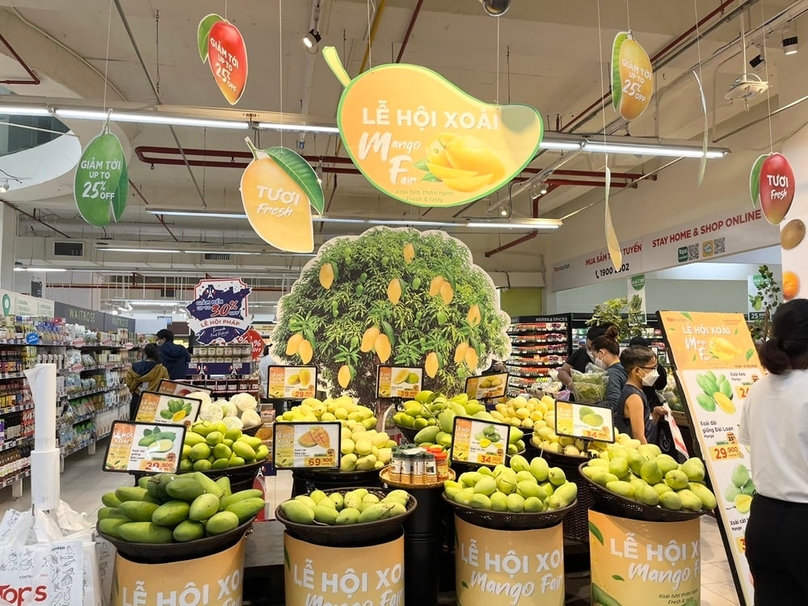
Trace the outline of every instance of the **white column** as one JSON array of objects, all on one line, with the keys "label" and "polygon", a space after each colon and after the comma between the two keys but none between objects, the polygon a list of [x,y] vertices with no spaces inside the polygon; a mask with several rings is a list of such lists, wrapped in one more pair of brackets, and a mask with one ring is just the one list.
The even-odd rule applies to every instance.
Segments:
[{"label": "white column", "polygon": [[0,211],[0,289],[14,291],[14,275],[16,228],[16,214],[14,210],[4,205]]}]

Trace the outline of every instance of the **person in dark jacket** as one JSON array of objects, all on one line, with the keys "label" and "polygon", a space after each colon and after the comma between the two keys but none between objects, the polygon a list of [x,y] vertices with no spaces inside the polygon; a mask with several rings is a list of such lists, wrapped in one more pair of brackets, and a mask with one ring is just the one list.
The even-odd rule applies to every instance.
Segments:
[{"label": "person in dark jacket", "polygon": [[[666,369],[663,365],[657,364],[658,379],[651,385],[643,384],[642,391],[646,398],[649,408],[653,412],[655,421],[664,416],[665,412],[663,405],[665,403],[656,392],[664,390],[668,382]],[[657,422],[647,428],[646,437],[649,443],[656,443],[658,437],[659,427]],[[650,348],[650,342],[646,339],[642,337],[633,337],[630,341],[630,346],[640,345]]]},{"label": "person in dark jacket", "polygon": [[157,391],[162,380],[170,378],[167,369],[160,361],[158,347],[152,343],[148,343],[144,349],[144,359],[132,365],[125,378],[125,383],[133,397],[130,403],[130,419],[134,419],[138,409],[141,397],[142,391]]},{"label": "person in dark jacket", "polygon": [[162,363],[168,371],[170,379],[175,380],[181,380],[186,378],[188,373],[188,367],[191,357],[187,349],[181,345],[173,344],[174,336],[173,332],[167,329],[162,329],[157,334],[157,343],[159,347],[160,357]]}]

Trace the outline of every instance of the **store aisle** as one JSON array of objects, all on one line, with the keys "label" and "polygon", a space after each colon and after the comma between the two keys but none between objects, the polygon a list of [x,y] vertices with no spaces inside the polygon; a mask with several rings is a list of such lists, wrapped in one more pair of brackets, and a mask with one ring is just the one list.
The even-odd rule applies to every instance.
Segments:
[{"label": "store aisle", "polygon": [[[65,471],[62,476],[61,496],[74,510],[87,513],[94,521],[97,510],[101,505],[100,498],[103,493],[113,490],[127,481],[125,474],[106,473],[101,471],[101,462],[106,444],[102,442],[94,456],[87,455],[86,450],[69,457],[65,462]],[[714,519],[703,515],[701,528],[702,542],[702,593],[701,606],[737,606],[738,602],[718,528]],[[567,580],[567,604],[582,606],[588,604],[588,577],[574,578],[570,576]],[[24,509],[30,506],[30,479],[25,479],[23,496],[16,500],[12,498],[10,488],[0,489],[0,517],[9,509]],[[270,500],[273,512],[276,504],[290,495],[292,483],[290,472],[283,472],[268,482],[271,490]]]}]

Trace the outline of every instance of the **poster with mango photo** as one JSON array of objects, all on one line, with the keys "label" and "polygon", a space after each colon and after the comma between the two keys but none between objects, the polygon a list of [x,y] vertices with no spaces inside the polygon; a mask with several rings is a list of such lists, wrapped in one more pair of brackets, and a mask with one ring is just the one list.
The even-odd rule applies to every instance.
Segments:
[{"label": "poster with mango photo", "polygon": [[460,241],[440,231],[420,231],[408,228],[375,227],[358,236],[335,237],[324,244],[316,257],[305,266],[290,292],[278,303],[278,322],[273,334],[273,358],[294,365],[317,365],[322,386],[334,397],[344,392],[366,402],[374,401],[378,365],[424,368],[423,388],[452,394],[462,391],[466,378],[486,369],[493,360],[506,360],[511,351],[507,331],[511,318],[498,307],[494,284],[486,272],[474,264],[470,250]]}]

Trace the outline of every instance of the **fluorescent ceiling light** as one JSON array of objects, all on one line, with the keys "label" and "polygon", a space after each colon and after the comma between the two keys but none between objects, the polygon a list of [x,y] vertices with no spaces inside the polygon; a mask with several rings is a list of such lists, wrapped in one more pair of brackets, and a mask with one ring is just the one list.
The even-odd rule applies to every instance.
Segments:
[{"label": "fluorescent ceiling light", "polygon": [[[659,145],[629,145],[625,144],[601,143],[591,141],[586,143],[584,150],[596,153],[605,153],[673,157],[696,158],[701,158],[704,153],[700,148],[692,147],[667,146]],[[712,150],[708,149],[705,156],[709,159],[715,159],[724,157],[728,151],[714,149]]]},{"label": "fluorescent ceiling light", "polygon": [[534,218],[536,219],[529,218],[527,219],[516,219],[509,221],[492,221],[488,222],[482,221],[470,221],[466,223],[466,227],[473,228],[517,229],[558,229],[563,224],[561,220],[556,219]]},{"label": "fluorescent ceiling light", "polygon": [[221,254],[234,255],[259,255],[263,253],[255,251],[241,251],[221,250],[217,251],[199,250],[184,250],[183,252],[187,254],[204,254],[217,255]]},{"label": "fluorescent ceiling light", "polygon": [[32,272],[36,273],[43,272],[65,272],[68,270],[64,268],[59,268],[43,267],[39,268],[33,267],[21,267],[17,266],[19,267],[14,267],[14,271],[19,272]]},{"label": "fluorescent ceiling light", "polygon": [[257,124],[259,129],[282,131],[307,132],[327,134],[339,134],[339,128],[335,126],[309,125],[289,123],[281,123],[261,122]]},{"label": "fluorescent ceiling light", "polygon": [[50,110],[45,107],[17,106],[11,106],[1,105],[0,114],[4,115],[27,116],[39,116],[50,115]]},{"label": "fluorescent ceiling light", "polygon": [[151,214],[169,216],[191,217],[212,218],[235,219],[246,219],[246,214],[242,213],[224,213],[216,212],[190,211],[152,210],[150,209],[146,211]]},{"label": "fluorescent ceiling light", "polygon": [[188,304],[181,302],[171,301],[149,300],[132,300],[128,303],[133,306],[156,306],[173,307],[177,305],[183,306]]},{"label": "fluorescent ceiling light", "polygon": [[64,109],[56,109],[54,113],[59,118],[88,120],[105,121],[108,115],[111,122],[125,122],[145,124],[160,124],[164,125],[209,128],[235,129],[244,130],[250,127],[248,121],[221,120],[181,117],[156,114],[135,113],[112,111],[108,113],[96,110]]},{"label": "fluorescent ceiling light", "polygon": [[98,247],[97,250],[101,252],[137,252],[144,253],[167,254],[179,253],[179,250],[163,249],[155,249],[133,248],[118,248]]},{"label": "fluorescent ceiling light", "polygon": [[549,140],[543,140],[540,145],[540,149],[549,150],[570,151],[579,150],[583,147],[583,142],[579,143],[575,142],[568,142]]}]

